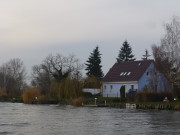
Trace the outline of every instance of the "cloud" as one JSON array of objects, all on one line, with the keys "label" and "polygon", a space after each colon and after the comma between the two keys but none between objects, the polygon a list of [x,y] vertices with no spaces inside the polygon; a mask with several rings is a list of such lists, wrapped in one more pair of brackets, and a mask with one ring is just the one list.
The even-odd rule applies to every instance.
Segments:
[{"label": "cloud", "polygon": [[[88,57],[88,53],[98,44],[102,50],[103,56],[103,65],[114,65],[112,59],[115,59],[119,49],[125,39],[129,41],[133,48],[136,55],[140,58],[146,48],[150,48],[151,44],[159,42],[163,32],[162,24],[168,20],[169,21],[173,15],[180,15],[179,4],[180,6],[180,1],[176,0],[171,1],[167,0],[133,0],[135,1],[129,0],[55,0],[51,1],[47,0],[18,0],[14,1],[10,0],[0,0],[0,43],[0,58],[2,57],[5,59],[12,57],[21,57],[28,61],[31,61],[32,64],[41,61],[42,57],[47,53],[58,52],[55,50],[61,50],[61,52],[71,53],[75,54],[85,61],[84,58]],[[33,59],[37,56],[37,60]],[[33,60],[30,60],[32,56]],[[107,68],[103,70],[107,70]]]},{"label": "cloud", "polygon": [[2,14],[3,17],[0,17],[0,21],[5,23],[1,24],[1,28],[6,28],[6,32],[1,32],[1,40],[4,40],[4,42],[8,42],[11,44],[25,45],[27,43],[35,44],[38,43],[54,43],[58,42],[62,43],[71,41],[72,42],[79,42],[79,41],[103,39],[118,37],[121,33],[125,33],[126,36],[126,30],[129,35],[134,34],[133,29],[143,27],[144,21],[148,21],[146,17],[143,12],[139,12],[139,9],[138,9],[132,5],[127,5],[131,2],[118,2],[117,0],[111,1],[104,1],[100,0],[98,2],[94,0],[90,1],[85,1],[79,0],[75,1],[69,0],[65,1],[65,0],[49,2],[48,0],[30,1],[24,1],[20,0],[9,4],[5,2],[1,3],[1,7],[3,7],[4,11]]}]

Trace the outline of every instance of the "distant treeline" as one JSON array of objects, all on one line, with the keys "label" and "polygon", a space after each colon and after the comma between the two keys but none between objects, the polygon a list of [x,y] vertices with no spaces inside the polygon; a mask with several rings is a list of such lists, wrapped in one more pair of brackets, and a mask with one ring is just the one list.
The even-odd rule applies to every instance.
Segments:
[{"label": "distant treeline", "polygon": [[[32,70],[31,83],[30,85],[27,85],[26,80],[27,76],[26,75],[25,65],[21,59],[17,58],[12,59],[5,63],[0,66],[0,98],[10,97],[10,98],[23,96],[25,102],[30,103],[34,102],[41,99],[44,103],[45,100],[62,102],[66,102],[66,100],[72,101],[78,97],[79,101],[82,96],[82,88],[100,88],[103,75],[102,67],[101,62],[101,56],[98,45],[90,54],[88,59],[85,64],[80,63],[79,59],[72,55],[64,56],[60,54],[53,55],[49,55],[43,60],[41,64],[33,66]],[[160,45],[152,45],[152,51],[156,66],[159,71],[164,74],[173,86],[173,95],[180,98],[180,40],[180,22],[178,18],[174,17],[170,23],[165,24],[165,33],[161,40]],[[127,41],[125,41],[120,49],[117,60],[122,61],[135,60],[134,56],[131,49],[132,49]],[[146,50],[143,56],[142,60],[147,60],[150,55],[148,51]],[[81,70],[85,68],[87,77],[83,78]]]}]

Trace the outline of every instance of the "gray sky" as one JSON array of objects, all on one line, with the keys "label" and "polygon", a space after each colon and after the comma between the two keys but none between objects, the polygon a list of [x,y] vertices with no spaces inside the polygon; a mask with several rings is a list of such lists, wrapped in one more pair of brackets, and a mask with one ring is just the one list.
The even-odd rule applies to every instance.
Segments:
[{"label": "gray sky", "polygon": [[12,58],[21,58],[24,62],[29,72],[32,66],[36,64],[40,64],[47,55],[59,53],[66,56],[66,55],[73,54],[84,63],[88,58],[90,53],[98,44],[102,57],[103,72],[106,74],[109,69],[115,62],[122,43],[126,40],[129,42],[137,59],[141,59],[141,57],[147,48],[151,52],[151,44],[160,44],[160,38],[163,36],[164,32],[163,24],[169,22],[173,16],[180,16],[180,0],[0,0],[0,65]]}]

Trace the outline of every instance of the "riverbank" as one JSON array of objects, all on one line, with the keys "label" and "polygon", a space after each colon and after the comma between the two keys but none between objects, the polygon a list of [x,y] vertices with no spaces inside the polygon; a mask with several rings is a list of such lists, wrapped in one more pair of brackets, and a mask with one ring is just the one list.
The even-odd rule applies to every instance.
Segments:
[{"label": "riverbank", "polygon": [[14,98],[10,97],[0,97],[0,102],[6,102],[19,103],[23,103],[23,98],[21,97],[12,97]]},{"label": "riverbank", "polygon": [[[136,106],[134,107],[128,107],[128,109],[130,108],[139,109],[143,109],[147,110],[148,108],[148,110],[152,109],[163,110],[179,110],[180,112],[180,102],[171,102],[167,103],[159,102],[150,102],[134,103],[130,103],[123,102],[119,103],[108,103],[105,105],[106,107],[119,108],[127,108],[127,104],[129,104],[129,106]],[[97,104],[97,108],[99,105],[99,107],[103,106],[102,104],[98,105],[100,104]]]},{"label": "riverbank", "polygon": [[143,102],[139,103],[113,103],[109,104],[109,107],[124,108],[126,108],[127,105],[126,104],[134,105],[136,106],[131,108],[141,109],[150,109],[165,110],[180,110],[180,102],[166,102],[168,103],[160,102]]},{"label": "riverbank", "polygon": [[140,103],[136,103],[137,109],[151,109],[166,110],[180,110],[180,102],[176,101],[178,102],[150,102]]},{"label": "riverbank", "polygon": [[[83,99],[81,98],[76,101],[71,105],[78,106],[82,106],[99,107],[104,107],[121,108],[127,108],[127,104],[131,104],[130,105],[134,104],[136,109],[148,109],[167,110],[176,110],[180,111],[180,101],[168,102],[128,102],[124,101],[119,98],[110,98],[100,97],[94,98],[94,97],[92,98],[85,98]],[[11,98],[7,98],[8,97],[4,98],[0,98],[0,102],[6,102],[19,103],[23,103],[23,101],[22,97]],[[50,101],[46,102],[38,103],[39,104],[67,104],[68,102],[62,101],[58,103],[57,101],[55,102],[56,101],[51,102]],[[72,101],[70,102],[69,100],[69,103],[72,103]],[[76,103],[77,102],[79,103]]]},{"label": "riverbank", "polygon": [[136,109],[149,109],[166,110],[180,110],[180,101],[168,102],[127,102],[123,101],[119,98],[104,98],[100,97],[98,98],[87,98],[85,99],[83,104],[88,105],[92,105],[96,104],[100,106],[102,105],[106,105],[107,107],[118,108],[126,108],[126,104],[132,104],[130,105],[134,104]]}]

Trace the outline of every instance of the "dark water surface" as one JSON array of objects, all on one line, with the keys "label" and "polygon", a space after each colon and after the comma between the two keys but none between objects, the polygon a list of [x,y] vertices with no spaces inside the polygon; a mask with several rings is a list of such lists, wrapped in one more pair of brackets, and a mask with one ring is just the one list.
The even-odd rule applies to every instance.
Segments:
[{"label": "dark water surface", "polygon": [[161,135],[166,134],[173,135],[180,135],[180,112],[176,111],[160,111],[152,110],[154,111],[142,110],[129,110],[125,109],[105,108],[99,108],[77,107],[68,106],[48,105],[28,105],[17,103],[0,103],[0,135],[132,135]]}]

